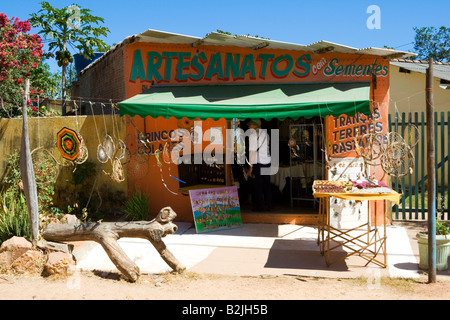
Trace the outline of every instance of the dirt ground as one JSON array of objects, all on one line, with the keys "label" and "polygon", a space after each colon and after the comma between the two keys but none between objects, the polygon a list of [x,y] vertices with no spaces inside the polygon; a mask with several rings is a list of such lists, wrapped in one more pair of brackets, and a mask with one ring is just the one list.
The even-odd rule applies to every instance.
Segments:
[{"label": "dirt ground", "polygon": [[[130,283],[119,273],[83,271],[76,271],[73,275],[65,277],[61,276],[20,275],[8,273],[0,273],[0,300],[159,300],[180,300],[188,305],[194,300],[358,300],[450,300],[450,271],[438,273],[437,283],[429,284],[425,273],[418,279],[398,279],[374,277],[370,278],[322,278],[291,275],[279,276],[272,275],[250,276],[222,275],[190,272],[189,271],[179,274],[171,273],[155,275],[142,275],[136,283]],[[412,238],[423,226],[403,224]]]},{"label": "dirt ground", "polygon": [[62,300],[326,300],[422,300],[433,299],[446,300],[450,299],[450,281],[439,281],[433,284],[428,284],[426,275],[418,280],[393,279],[381,278],[338,279],[290,276],[268,276],[250,277],[202,274],[187,272],[180,274],[142,275],[136,283],[130,283],[117,273],[91,272],[77,272],[73,275],[68,277],[47,277],[4,274],[0,275],[0,300],[51,300],[55,299]]}]

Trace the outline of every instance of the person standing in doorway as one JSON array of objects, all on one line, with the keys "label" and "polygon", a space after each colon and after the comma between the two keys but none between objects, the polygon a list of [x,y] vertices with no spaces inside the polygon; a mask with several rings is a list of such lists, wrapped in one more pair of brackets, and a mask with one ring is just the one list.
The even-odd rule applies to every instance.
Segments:
[{"label": "person standing in doorway", "polygon": [[250,165],[247,174],[254,177],[253,186],[254,190],[254,194],[256,198],[253,204],[257,206],[252,210],[260,211],[264,211],[264,202],[267,204],[269,211],[273,211],[272,195],[270,181],[270,175],[261,175],[261,168],[267,168],[271,166],[271,158],[269,148],[270,139],[266,129],[261,129],[261,120],[251,120],[248,124],[249,128],[251,131],[249,137],[249,159]]}]

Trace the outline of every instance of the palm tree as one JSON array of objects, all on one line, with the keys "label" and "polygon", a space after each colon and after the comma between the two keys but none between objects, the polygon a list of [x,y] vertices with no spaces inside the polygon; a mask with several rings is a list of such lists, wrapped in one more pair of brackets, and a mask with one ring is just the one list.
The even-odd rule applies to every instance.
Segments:
[{"label": "palm tree", "polygon": [[62,109],[62,115],[66,115],[66,69],[68,64],[73,61],[73,57],[68,48],[70,48],[82,54],[87,59],[93,58],[95,52],[106,52],[110,47],[98,37],[105,36],[109,33],[109,29],[99,24],[104,23],[104,19],[90,14],[91,10],[79,8],[76,4],[59,9],[52,6],[47,2],[41,2],[41,10],[36,13],[31,14],[30,22],[32,26],[41,28],[42,30],[38,32],[44,39],[49,41],[49,53],[55,52],[55,57],[59,66],[62,68],[62,82],[61,87]]}]

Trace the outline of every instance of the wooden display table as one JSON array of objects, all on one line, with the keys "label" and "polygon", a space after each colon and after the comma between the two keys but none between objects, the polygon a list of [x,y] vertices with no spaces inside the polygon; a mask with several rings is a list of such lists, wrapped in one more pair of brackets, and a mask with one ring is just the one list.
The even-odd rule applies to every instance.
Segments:
[{"label": "wooden display table", "polygon": [[[372,262],[384,268],[387,267],[386,244],[386,201],[392,201],[399,205],[401,194],[394,191],[391,193],[364,193],[360,192],[356,193],[349,192],[343,193],[314,193],[314,197],[320,199],[318,226],[318,242],[321,254],[325,256],[327,267],[348,257],[354,255],[358,255],[368,261],[366,265]],[[377,212],[378,201],[383,201],[383,224],[384,232],[382,235],[377,225],[377,214],[375,214],[374,225],[371,224],[370,217],[370,212],[367,218],[367,222],[350,229],[342,229],[334,227],[330,225],[330,197],[346,200],[361,201],[365,200],[374,201],[375,212]],[[335,250],[340,248],[349,250],[345,256],[332,260],[330,256],[331,251]],[[379,259],[377,255],[383,255],[383,259]]]}]

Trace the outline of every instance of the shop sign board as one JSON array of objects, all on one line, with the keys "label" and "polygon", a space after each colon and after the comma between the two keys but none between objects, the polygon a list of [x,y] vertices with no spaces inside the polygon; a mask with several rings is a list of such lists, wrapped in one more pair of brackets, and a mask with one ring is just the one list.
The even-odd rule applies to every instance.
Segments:
[{"label": "shop sign board", "polygon": [[334,157],[343,158],[356,155],[355,150],[355,139],[357,139],[360,145],[363,146],[364,142],[361,138],[363,135],[371,133],[376,133],[378,139],[384,143],[386,138],[385,134],[387,131],[387,117],[383,115],[382,110],[378,106],[373,108],[373,114],[368,116],[358,113],[353,116],[342,115],[338,117],[331,117],[328,120],[328,132],[327,130],[328,152],[329,156]]},{"label": "shop sign board", "polygon": [[378,57],[372,57],[363,61],[349,61],[338,56],[318,57],[309,53],[299,53],[295,54],[285,53],[276,54],[272,53],[245,53],[223,52],[207,53],[203,52],[147,51],[136,49],[133,54],[130,76],[129,80],[153,81],[157,83],[174,81],[179,82],[206,80],[207,81],[214,79],[227,81],[232,80],[246,79],[253,80],[258,79],[265,80],[269,74],[277,80],[291,76],[298,79],[302,79],[309,76],[321,76],[335,82],[336,78],[369,77],[373,74],[379,77],[387,77],[389,70],[388,65]]},{"label": "shop sign board", "polygon": [[238,193],[236,185],[231,187],[226,187],[202,189],[191,190],[189,191],[192,210],[194,217],[194,221],[197,233],[209,232],[218,230],[234,228],[242,226],[242,222],[240,208]]}]

